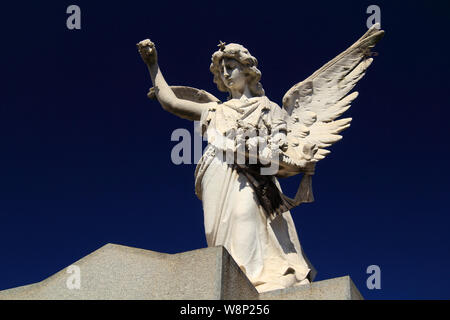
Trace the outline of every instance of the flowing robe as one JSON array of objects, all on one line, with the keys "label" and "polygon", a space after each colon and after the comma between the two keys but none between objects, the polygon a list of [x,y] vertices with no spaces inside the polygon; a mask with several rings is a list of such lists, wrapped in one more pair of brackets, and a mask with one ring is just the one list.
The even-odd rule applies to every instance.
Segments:
[{"label": "flowing robe", "polygon": [[[238,128],[244,126],[262,129],[268,129],[273,132],[285,129],[286,125],[280,107],[264,96],[252,98],[246,101],[234,99],[207,109],[202,113],[201,126],[207,133],[208,145],[196,168],[195,177],[196,194],[203,204],[205,232],[208,246],[224,246],[247,276],[259,292],[278,289],[311,282],[316,272],[302,251],[291,215],[288,211],[274,217],[264,209],[249,178],[253,174],[238,167],[223,156],[223,150],[229,148],[234,149],[238,143]],[[271,177],[277,187],[281,191],[280,185],[275,177]]]}]

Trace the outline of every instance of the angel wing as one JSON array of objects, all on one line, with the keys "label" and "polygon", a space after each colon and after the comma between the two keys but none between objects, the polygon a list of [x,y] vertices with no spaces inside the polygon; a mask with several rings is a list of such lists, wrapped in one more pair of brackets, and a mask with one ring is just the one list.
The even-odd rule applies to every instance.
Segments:
[{"label": "angel wing", "polygon": [[[199,103],[220,102],[220,100],[213,95],[203,90],[197,89],[192,87],[184,86],[170,86],[177,98],[191,101]],[[155,89],[152,87],[147,94],[148,98],[152,99],[156,99]]]},{"label": "angel wing", "polygon": [[287,138],[288,148],[284,153],[282,161],[291,166],[293,170],[298,172],[299,168],[316,162],[322,159],[331,152],[327,148],[342,138],[339,133],[350,126],[351,118],[335,120],[340,116],[350,107],[350,103],[357,97],[358,92],[348,93],[364,75],[373,60],[370,50],[384,36],[384,31],[379,29],[379,24],[375,24],[358,40],[346,50],[315,72],[305,80],[293,86],[283,97],[283,107],[289,116],[287,120],[288,130]]}]

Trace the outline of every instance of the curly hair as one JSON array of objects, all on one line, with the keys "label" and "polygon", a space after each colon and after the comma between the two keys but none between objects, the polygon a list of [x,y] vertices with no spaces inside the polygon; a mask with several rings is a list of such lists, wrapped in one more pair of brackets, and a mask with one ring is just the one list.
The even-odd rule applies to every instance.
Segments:
[{"label": "curly hair", "polygon": [[233,43],[225,45],[223,44],[219,50],[212,55],[210,69],[214,76],[214,81],[221,92],[228,92],[227,88],[223,82],[221,76],[222,69],[220,65],[223,58],[232,58],[239,62],[243,67],[243,71],[247,78],[247,82],[249,89],[253,96],[264,96],[265,94],[264,90],[260,82],[261,74],[257,67],[258,62],[256,58],[252,56],[246,48],[239,44]]}]

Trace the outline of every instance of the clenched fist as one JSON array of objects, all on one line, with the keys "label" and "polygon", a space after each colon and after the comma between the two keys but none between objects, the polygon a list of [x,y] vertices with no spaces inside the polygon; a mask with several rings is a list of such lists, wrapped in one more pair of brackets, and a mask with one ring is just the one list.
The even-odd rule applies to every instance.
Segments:
[{"label": "clenched fist", "polygon": [[137,44],[138,50],[141,56],[141,57],[146,64],[150,66],[156,64],[157,62],[157,52],[154,43],[148,39],[144,39],[146,40],[141,41]]}]

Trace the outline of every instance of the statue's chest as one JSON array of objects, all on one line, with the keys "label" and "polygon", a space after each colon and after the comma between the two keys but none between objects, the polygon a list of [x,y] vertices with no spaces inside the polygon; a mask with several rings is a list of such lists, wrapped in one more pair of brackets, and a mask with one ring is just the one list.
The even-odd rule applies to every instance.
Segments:
[{"label": "statue's chest", "polygon": [[230,103],[223,104],[218,108],[216,112],[214,121],[215,127],[220,133],[225,134],[229,131],[244,126],[255,128],[259,127],[263,124],[267,117],[267,111],[261,103],[256,102],[256,103],[245,105],[234,105]]}]

